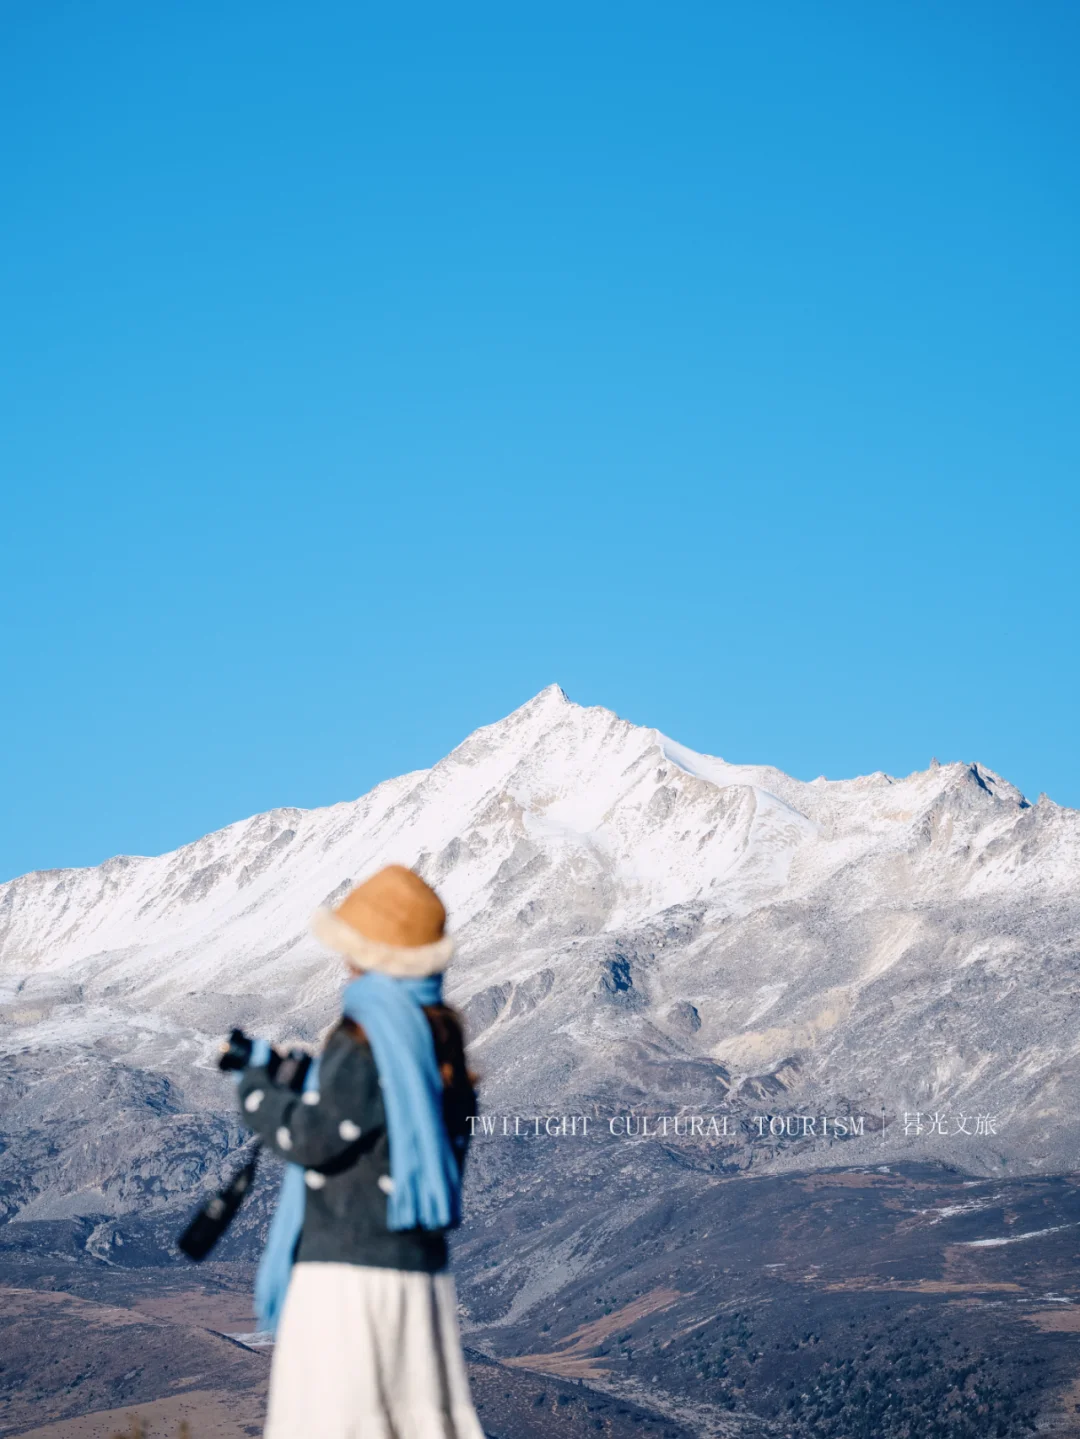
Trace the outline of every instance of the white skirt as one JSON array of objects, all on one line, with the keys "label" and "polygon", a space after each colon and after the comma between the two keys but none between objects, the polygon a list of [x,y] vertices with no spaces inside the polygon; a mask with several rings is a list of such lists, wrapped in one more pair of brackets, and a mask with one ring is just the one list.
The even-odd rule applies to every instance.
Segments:
[{"label": "white skirt", "polygon": [[456,1291],[451,1273],[430,1274],[339,1263],[300,1263],[293,1266],[272,1360],[265,1439],[485,1439],[471,1400],[457,1321]]}]

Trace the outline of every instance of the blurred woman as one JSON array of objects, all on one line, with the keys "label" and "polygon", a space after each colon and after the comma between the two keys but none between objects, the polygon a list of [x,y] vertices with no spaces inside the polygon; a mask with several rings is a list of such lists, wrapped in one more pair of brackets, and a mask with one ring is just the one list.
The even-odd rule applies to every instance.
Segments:
[{"label": "blurred woman", "polygon": [[446,1232],[461,1221],[461,1179],[475,1097],[458,1016],[442,1001],[442,976],[454,949],[445,932],[445,910],[435,892],[413,871],[393,864],[353,890],[335,910],[318,910],[311,925],[318,939],[343,956],[352,976],[343,993],[342,1016],[306,1076],[302,1094],[279,1079],[267,1046],[258,1046],[238,1086],[243,1120],[289,1165],[256,1283],[256,1308],[262,1327],[276,1332],[265,1439],[483,1439],[469,1392],[457,1321],[455,1288],[448,1267]]}]

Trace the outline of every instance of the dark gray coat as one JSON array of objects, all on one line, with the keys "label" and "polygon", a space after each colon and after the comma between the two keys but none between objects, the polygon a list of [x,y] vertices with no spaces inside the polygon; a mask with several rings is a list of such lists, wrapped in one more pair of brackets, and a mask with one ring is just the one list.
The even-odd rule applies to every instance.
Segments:
[{"label": "dark gray coat", "polygon": [[[307,1186],[304,1223],[296,1255],[297,1262],[338,1262],[414,1271],[437,1272],[447,1265],[445,1231],[390,1231],[387,1225],[387,1196],[391,1185],[388,1135],[378,1074],[371,1048],[360,1028],[345,1021],[331,1034],[320,1060],[318,1091],[301,1094],[275,1081],[265,1066],[249,1067],[241,1076],[239,1091],[241,1115],[271,1153],[304,1167]],[[463,1166],[468,1142],[467,1116],[475,1110],[475,1095],[465,1067],[460,1028],[452,1011],[441,1005],[427,1010],[444,1079],[444,1115],[450,1140]]]}]

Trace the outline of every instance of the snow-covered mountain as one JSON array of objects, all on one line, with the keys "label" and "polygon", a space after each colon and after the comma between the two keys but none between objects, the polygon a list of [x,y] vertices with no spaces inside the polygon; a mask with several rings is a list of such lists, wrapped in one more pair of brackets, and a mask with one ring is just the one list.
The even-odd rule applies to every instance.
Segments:
[{"label": "snow-covered mountain", "polygon": [[[553,685],[506,719],[477,731],[435,767],[385,782],[360,799],[313,811],[275,809],[157,858],[117,857],[94,869],[36,872],[0,886],[0,1043],[12,1086],[6,1130],[47,1125],[58,1073],[85,1088],[85,1116],[107,1115],[118,1073],[142,1092],[166,1086],[158,1110],[181,1130],[192,1115],[228,1105],[212,1063],[212,1041],[235,1022],[276,1037],[313,1037],[332,1015],[342,972],[308,933],[309,914],[387,861],[414,865],[444,896],[459,945],[448,993],[467,1013],[488,1109],[550,1113],[589,1103],[771,1107],[778,1112],[887,1111],[888,1134],[874,1138],[876,1158],[941,1141],[902,1132],[905,1111],[994,1114],[996,1134],[941,1155],[961,1164],[1066,1166],[1080,1137],[1077,994],[1080,983],[1080,814],[1043,799],[1033,806],[1007,782],[978,764],[947,764],[899,779],[879,773],[852,780],[799,782],[770,767],[725,764],[598,708],[580,708]],[[36,1215],[119,1201],[120,1179],[93,1161],[84,1135],[83,1161],[41,1159],[50,1177],[13,1199],[8,1212]]]}]

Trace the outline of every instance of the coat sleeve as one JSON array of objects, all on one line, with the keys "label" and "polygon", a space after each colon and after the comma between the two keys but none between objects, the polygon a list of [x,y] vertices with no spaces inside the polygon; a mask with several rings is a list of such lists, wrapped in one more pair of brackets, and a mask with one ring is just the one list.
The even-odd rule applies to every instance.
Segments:
[{"label": "coat sleeve", "polygon": [[386,1124],[377,1071],[369,1045],[340,1030],[332,1035],[320,1060],[318,1088],[300,1095],[286,1086],[276,1084],[265,1066],[253,1066],[243,1071],[239,1091],[241,1117],[267,1147],[284,1160],[312,1169],[346,1168]]}]

